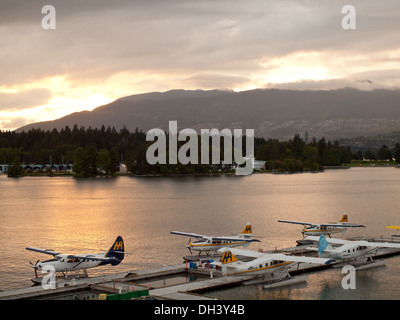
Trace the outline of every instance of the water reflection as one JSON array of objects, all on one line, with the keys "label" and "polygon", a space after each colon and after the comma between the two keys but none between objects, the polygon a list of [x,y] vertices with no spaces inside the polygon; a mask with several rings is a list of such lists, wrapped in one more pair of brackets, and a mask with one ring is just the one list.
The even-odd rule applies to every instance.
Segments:
[{"label": "water reflection", "polygon": [[[247,221],[253,224],[254,233],[260,236],[261,244],[251,244],[250,249],[270,249],[293,246],[300,237],[300,226],[277,223],[277,219],[285,219],[315,222],[337,222],[345,211],[349,214],[349,221],[367,225],[366,229],[346,231],[345,236],[369,235],[390,237],[392,231],[385,229],[385,225],[398,224],[400,181],[400,170],[392,168],[353,168],[349,170],[332,170],[316,174],[299,174],[285,175],[257,174],[246,177],[121,177],[109,179],[88,179],[32,177],[17,179],[0,178],[1,209],[0,239],[2,246],[0,265],[0,289],[29,285],[33,273],[28,262],[47,258],[25,250],[26,246],[49,248],[67,253],[81,253],[100,252],[107,249],[118,234],[124,238],[127,251],[132,253],[119,266],[94,269],[89,274],[100,274],[182,263],[182,256],[189,254],[186,248],[187,239],[170,235],[170,231],[179,230],[214,235],[227,235],[240,232]],[[306,288],[292,288],[288,291],[275,291],[271,297],[262,290],[248,289],[250,299],[280,299],[319,298],[328,297],[333,287],[327,282],[309,281]]]}]

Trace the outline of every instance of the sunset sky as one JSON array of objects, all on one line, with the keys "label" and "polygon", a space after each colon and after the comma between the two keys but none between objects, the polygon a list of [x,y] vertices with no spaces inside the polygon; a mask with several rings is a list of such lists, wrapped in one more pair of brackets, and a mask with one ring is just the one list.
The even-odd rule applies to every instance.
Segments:
[{"label": "sunset sky", "polygon": [[[223,89],[242,90],[273,87],[303,89],[325,89],[352,86],[368,90],[376,88],[400,88],[400,0],[354,0],[350,1],[332,0],[252,0],[246,1],[144,0],[67,0],[0,0],[0,130],[12,130],[32,122],[55,119],[76,111],[89,110],[122,97],[138,93],[176,89]],[[356,10],[356,30],[342,29],[342,6],[352,4]],[[42,13],[42,6],[53,5],[56,11],[56,29],[42,29],[42,19],[47,15]]]}]

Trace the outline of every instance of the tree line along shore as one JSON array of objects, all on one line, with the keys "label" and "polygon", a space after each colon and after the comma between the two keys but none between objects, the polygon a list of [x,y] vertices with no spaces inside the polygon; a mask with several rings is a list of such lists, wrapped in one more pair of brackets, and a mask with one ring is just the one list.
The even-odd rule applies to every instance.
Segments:
[{"label": "tree line along shore", "polygon": [[[73,163],[72,175],[79,177],[87,177],[103,175],[110,176],[119,174],[121,162],[125,165],[130,175],[201,175],[231,173],[235,165],[213,164],[196,164],[158,164],[150,165],[146,158],[146,152],[152,141],[146,141],[146,133],[138,129],[131,131],[125,128],[118,131],[114,128],[102,126],[101,128],[87,128],[75,126],[71,129],[67,126],[60,130],[51,130],[32,129],[26,132],[0,131],[0,163],[8,164],[8,176],[16,176],[38,174],[42,173],[22,169],[21,164],[44,164],[49,163],[58,164]],[[254,158],[265,162],[262,171],[289,172],[319,171],[328,166],[358,166],[376,164],[387,164],[394,165],[400,163],[400,146],[398,142],[392,150],[385,145],[378,147],[374,150],[352,152],[350,146],[342,146],[336,141],[331,142],[324,138],[318,139],[312,138],[307,144],[297,133],[293,138],[286,141],[281,141],[277,139],[266,139],[262,137],[254,137]],[[220,138],[220,159],[224,159],[224,138]],[[243,137],[243,156],[245,152],[245,137]],[[178,148],[183,145],[186,141],[178,141]],[[51,170],[45,174],[52,174]]]}]

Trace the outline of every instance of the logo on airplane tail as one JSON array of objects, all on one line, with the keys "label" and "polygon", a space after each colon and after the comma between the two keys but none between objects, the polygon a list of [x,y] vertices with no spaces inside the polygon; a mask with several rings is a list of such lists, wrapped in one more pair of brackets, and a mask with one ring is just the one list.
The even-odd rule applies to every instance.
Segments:
[{"label": "logo on airplane tail", "polygon": [[233,262],[238,261],[233,255],[231,251],[226,251],[228,252],[224,252],[221,260],[221,263],[224,264]]},{"label": "logo on airplane tail", "polygon": [[328,243],[324,235],[322,234],[321,233],[320,239],[318,245],[318,250],[319,256],[321,256],[326,248],[328,247]]},{"label": "logo on airplane tail", "polygon": [[247,224],[242,232],[242,234],[251,234],[252,232],[252,228],[251,224]]},{"label": "logo on airplane tail", "polygon": [[121,250],[125,249],[123,247],[123,241],[116,241],[114,245],[113,250]]}]

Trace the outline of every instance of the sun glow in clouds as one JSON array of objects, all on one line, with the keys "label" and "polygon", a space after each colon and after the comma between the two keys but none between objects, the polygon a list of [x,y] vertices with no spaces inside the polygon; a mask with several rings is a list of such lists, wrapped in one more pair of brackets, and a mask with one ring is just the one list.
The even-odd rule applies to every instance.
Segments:
[{"label": "sun glow in clouds", "polygon": [[293,3],[289,6],[277,1],[261,1],[250,4],[239,1],[205,4],[189,4],[174,0],[167,5],[139,2],[116,1],[112,3],[87,0],[79,8],[63,1],[55,1],[51,7],[25,0],[21,0],[25,5],[10,0],[2,6],[0,33],[2,48],[0,58],[3,62],[0,79],[0,130],[13,130],[29,123],[56,119],[75,112],[89,110],[127,96],[155,91],[164,92],[173,89],[197,90],[228,89],[239,91],[261,88],[316,89],[322,87],[328,90],[346,86],[372,90],[376,88],[392,88],[400,86],[400,51],[395,39],[399,39],[399,1],[385,0],[385,5],[378,5],[372,0],[357,1],[352,6],[314,0]]},{"label": "sun glow in clouds", "polygon": [[[34,122],[53,120],[70,114],[74,112],[79,112],[85,110],[91,111],[95,108],[113,101],[119,97],[109,96],[99,93],[101,90],[96,91],[94,87],[89,85],[80,87],[72,86],[65,78],[65,76],[48,78],[32,83],[27,83],[9,88],[1,88],[0,93],[7,94],[11,105],[15,102],[15,97],[22,93],[41,88],[49,93],[49,98],[36,106],[27,108],[18,108],[3,106],[1,111],[0,126],[1,130],[13,130],[17,127]],[[29,100],[29,95],[26,95],[26,99]]]},{"label": "sun glow in clouds", "polygon": [[263,74],[264,81],[268,83],[283,83],[296,82],[306,80],[320,81],[333,79],[342,77],[339,73],[327,67],[325,63],[323,62],[325,58],[323,53],[317,52],[297,52],[283,57],[267,58],[262,59],[259,63],[266,70]]}]

